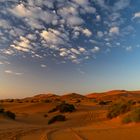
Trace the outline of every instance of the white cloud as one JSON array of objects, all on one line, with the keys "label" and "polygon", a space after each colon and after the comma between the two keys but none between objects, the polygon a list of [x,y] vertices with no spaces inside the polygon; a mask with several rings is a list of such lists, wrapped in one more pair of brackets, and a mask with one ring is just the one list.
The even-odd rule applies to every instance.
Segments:
[{"label": "white cloud", "polygon": [[135,19],[136,18],[140,18],[140,12],[138,12],[134,14],[133,18]]},{"label": "white cloud", "polygon": [[96,53],[100,51],[100,48],[96,46],[91,50],[93,53]]},{"label": "white cloud", "polygon": [[10,49],[5,49],[1,52],[3,52],[3,54],[9,55],[13,55],[14,53],[14,51]]},{"label": "white cloud", "polygon": [[32,47],[31,48],[30,41],[28,39],[22,36],[20,36],[20,40],[18,41],[14,41],[12,45],[10,45],[11,47],[19,51],[28,52],[29,52]]},{"label": "white cloud", "polygon": [[16,73],[18,72],[14,73],[14,75],[21,76],[19,75],[23,75],[23,73]]},{"label": "white cloud", "polygon": [[86,49],[82,47],[80,47],[79,50],[81,52],[86,52]]},{"label": "white cloud", "polygon": [[48,66],[44,64],[41,64],[42,69],[43,68],[46,68]]},{"label": "white cloud", "polygon": [[77,16],[79,14],[76,7],[72,6],[66,6],[58,10],[58,13],[61,17],[66,18],[67,18],[72,15],[75,16]]},{"label": "white cloud", "polygon": [[35,29],[33,28],[39,29],[43,29],[44,27],[42,23],[42,22],[46,22],[44,23],[49,24],[57,20],[57,17],[55,13],[51,10],[44,10],[41,8],[35,5],[35,4],[32,0],[32,5],[30,0],[29,2],[28,0],[29,4],[30,5],[20,4],[16,5],[14,8],[10,8],[8,9],[11,13],[17,17],[24,18],[23,21],[32,28]]},{"label": "white cloud", "polygon": [[86,14],[87,13],[92,13],[92,14],[96,12],[96,9],[94,7],[88,6],[84,6],[84,12],[82,12]]},{"label": "white cloud", "polygon": [[132,51],[133,47],[132,49],[132,46],[128,46],[127,48],[126,46],[126,51]]},{"label": "white cloud", "polygon": [[130,0],[120,0],[115,3],[113,8],[116,10],[121,10],[129,6],[130,2]]},{"label": "white cloud", "polygon": [[98,5],[103,8],[108,9],[108,7],[105,2],[105,0],[95,0]]},{"label": "white cloud", "polygon": [[[77,62],[79,62],[93,53],[100,51],[100,47],[95,47],[92,49],[89,47],[84,48],[85,43],[93,43],[93,46],[100,46],[104,45],[109,48],[112,44],[111,41],[115,35],[124,35],[123,31],[124,27],[120,29],[122,23],[124,24],[125,21],[122,16],[118,10],[122,10],[129,5],[129,0],[118,0],[117,2],[113,2],[110,6],[109,1],[103,0],[86,0],[31,0],[21,1],[17,4],[17,0],[10,1],[12,2],[5,6],[5,10],[1,10],[1,13],[5,14],[10,15],[9,19],[0,19],[0,28],[2,28],[3,32],[0,31],[1,44],[3,45],[3,42],[8,42],[7,45],[11,44],[9,48],[3,49],[3,54],[16,55],[17,51],[21,51],[22,54],[27,53],[33,57],[44,58],[42,57],[52,56],[56,57],[60,56],[64,57],[64,60],[71,60]],[[133,18],[140,18],[140,12],[135,13]],[[81,40],[79,39],[84,36],[88,38]],[[95,9],[94,2],[96,6],[98,5],[99,9]],[[95,23],[92,29],[88,27]],[[104,12],[103,15],[99,15],[100,12]],[[38,50],[41,50],[41,56],[38,52]],[[87,37],[92,37],[92,40],[91,40]],[[80,43],[76,44],[77,40]],[[102,42],[98,41],[102,39]],[[90,22],[92,23],[87,23],[87,21]],[[11,43],[12,39],[14,41]],[[57,4],[53,3],[57,2]],[[0,18],[4,18],[3,16]],[[110,15],[107,14],[110,13]],[[26,57],[26,55],[23,56]]]},{"label": "white cloud", "polygon": [[76,26],[73,28],[74,32],[74,37],[78,37],[80,34],[81,33],[88,37],[92,36],[92,31],[88,30],[90,29],[79,27],[81,26]]},{"label": "white cloud", "polygon": [[77,3],[78,4],[83,6],[89,4],[88,0],[72,0],[72,1]]},{"label": "white cloud", "polygon": [[49,45],[53,45],[51,44],[56,45],[64,44],[64,42],[62,38],[60,36],[62,35],[60,31],[53,29],[49,28],[48,30],[43,30],[40,34],[40,35]]},{"label": "white cloud", "polygon": [[61,53],[60,51],[60,56],[64,56],[62,57],[67,56],[68,56],[68,53],[64,51],[62,51]]},{"label": "white cloud", "polygon": [[19,76],[24,74],[22,73],[14,72],[11,70],[6,70],[4,72],[7,74],[12,75],[16,75]]},{"label": "white cloud", "polygon": [[112,35],[119,35],[119,27],[113,26],[115,27],[111,27],[109,30],[109,34]]},{"label": "white cloud", "polygon": [[5,73],[9,74],[13,74],[14,73],[10,70],[5,70]]},{"label": "white cloud", "polygon": [[35,34],[29,34],[28,33],[27,38],[31,40],[36,40],[37,38]]},{"label": "white cloud", "polygon": [[71,52],[76,54],[79,55],[80,53],[77,49],[73,48],[69,49],[71,50]]},{"label": "white cloud", "polygon": [[84,20],[81,18],[77,16],[70,16],[69,18],[68,16],[67,23],[68,25],[75,26],[80,25],[84,23]]},{"label": "white cloud", "polygon": [[17,6],[12,9],[9,9],[9,11],[13,13],[15,16],[22,17],[28,17],[32,16],[32,15],[31,11],[26,8],[23,4],[17,4],[19,5],[15,5]]},{"label": "white cloud", "polygon": [[90,37],[92,34],[92,32],[88,29],[83,29],[82,31],[85,36]]},{"label": "white cloud", "polygon": [[101,16],[99,15],[96,16],[96,21],[101,21]]},{"label": "white cloud", "polygon": [[25,20],[27,24],[32,28],[30,29],[41,29],[45,28],[39,20],[31,18],[26,18]]}]

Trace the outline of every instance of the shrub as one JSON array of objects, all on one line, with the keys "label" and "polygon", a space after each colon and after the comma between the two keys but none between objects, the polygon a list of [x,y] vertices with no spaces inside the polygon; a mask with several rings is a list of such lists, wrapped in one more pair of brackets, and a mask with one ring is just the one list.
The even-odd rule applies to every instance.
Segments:
[{"label": "shrub", "polygon": [[129,102],[123,102],[125,103],[120,102],[120,103],[113,104],[109,109],[107,116],[107,118],[111,119],[116,117],[129,111],[130,111],[131,107],[131,103]]},{"label": "shrub", "polygon": [[10,118],[14,120],[15,120],[16,116],[15,113],[11,112],[12,111],[8,111],[4,112],[5,115]]},{"label": "shrub", "polygon": [[51,124],[57,121],[65,121],[66,119],[67,118],[63,115],[57,115],[53,117],[48,121],[48,124]]},{"label": "shrub", "polygon": [[130,114],[129,114],[122,119],[122,123],[126,123],[125,124],[132,122]]},{"label": "shrub", "polygon": [[64,102],[62,103],[59,105],[58,105],[54,108],[47,112],[50,113],[54,112],[59,111],[60,113],[71,112],[75,111],[75,108],[73,104],[69,104]]},{"label": "shrub", "polygon": [[0,108],[0,113],[4,113],[4,109],[2,108]]},{"label": "shrub", "polygon": [[75,108],[73,104],[63,103],[55,107],[62,113],[69,112],[71,112],[75,111]]},{"label": "shrub", "polygon": [[48,113],[52,113],[58,111],[58,109],[56,107],[48,111]]},{"label": "shrub", "polygon": [[13,101],[14,103],[14,99],[9,99],[9,101],[7,101],[12,103]]},{"label": "shrub", "polygon": [[79,99],[77,99],[75,103],[80,103],[82,101]]},{"label": "shrub", "polygon": [[0,113],[5,116],[9,117],[11,119],[15,120],[16,116],[15,113],[14,113],[10,111],[5,111],[4,108],[0,108]]},{"label": "shrub", "polygon": [[107,105],[111,103],[113,101],[101,101],[100,100],[99,105]]},{"label": "shrub", "polygon": [[121,122],[125,123],[136,122],[140,122],[140,108],[137,108],[135,109],[121,120],[123,121]]},{"label": "shrub", "polygon": [[137,108],[132,112],[131,117],[132,121],[135,122],[140,122],[140,108]]},{"label": "shrub", "polygon": [[136,101],[132,100],[129,100],[128,103],[132,105],[136,105]]},{"label": "shrub", "polygon": [[47,99],[43,100],[44,103],[51,103],[51,100]]},{"label": "shrub", "polygon": [[45,119],[47,117],[49,116],[46,114],[44,114]]}]

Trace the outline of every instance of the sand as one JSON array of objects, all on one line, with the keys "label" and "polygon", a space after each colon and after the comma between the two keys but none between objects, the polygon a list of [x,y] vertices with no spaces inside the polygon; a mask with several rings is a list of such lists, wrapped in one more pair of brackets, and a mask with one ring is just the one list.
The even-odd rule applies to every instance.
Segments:
[{"label": "sand", "polygon": [[[136,140],[140,139],[140,123],[134,124],[136,123],[125,125],[121,123],[121,119],[120,117],[110,120],[106,120],[107,106],[101,106],[92,102],[85,98],[79,103],[74,103],[74,100],[69,99],[67,100],[73,102],[76,107],[76,111],[72,113],[64,113],[67,119],[66,121],[62,122],[57,122],[48,126],[48,121],[51,117],[61,113],[57,112],[51,113],[46,113],[51,109],[58,103],[54,102],[48,103],[38,102],[32,103],[28,102],[24,102],[20,103],[14,102],[10,103],[6,102],[0,104],[6,109],[16,113],[16,120],[12,120],[0,115],[0,140]],[[48,115],[47,117],[44,117],[44,113]]]}]

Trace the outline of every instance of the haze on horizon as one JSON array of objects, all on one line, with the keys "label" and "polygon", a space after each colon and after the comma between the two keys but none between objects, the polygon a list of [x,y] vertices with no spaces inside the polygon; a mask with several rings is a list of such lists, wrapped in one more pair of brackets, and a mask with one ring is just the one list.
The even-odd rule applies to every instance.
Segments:
[{"label": "haze on horizon", "polygon": [[20,0],[1,0],[0,3],[0,98],[11,98],[31,96],[35,94],[44,92],[51,93],[60,94],[72,92],[82,93],[87,93],[104,91],[116,89],[135,90],[140,90],[140,29],[140,1],[136,0]]}]

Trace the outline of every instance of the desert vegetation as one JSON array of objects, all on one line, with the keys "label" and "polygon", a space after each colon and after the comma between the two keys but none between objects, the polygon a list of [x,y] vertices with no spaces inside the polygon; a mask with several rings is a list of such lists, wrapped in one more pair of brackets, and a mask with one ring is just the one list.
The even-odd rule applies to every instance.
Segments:
[{"label": "desert vegetation", "polygon": [[133,104],[134,103],[130,101],[124,102],[120,101],[122,102],[115,103],[110,106],[107,114],[107,118],[111,119],[116,117],[122,114],[126,113],[131,110],[131,108]]},{"label": "desert vegetation", "polygon": [[66,119],[67,118],[63,115],[55,115],[57,116],[53,116],[48,122],[48,124],[51,124],[58,121],[65,121]]},{"label": "desert vegetation", "polygon": [[105,101],[101,100],[100,102],[99,100],[99,105],[108,105],[113,102],[111,101]]},{"label": "desert vegetation", "polygon": [[50,113],[58,111],[61,113],[72,112],[76,110],[74,105],[72,104],[70,104],[63,102],[62,103],[58,105],[54,108],[47,112]]},{"label": "desert vegetation", "polygon": [[140,122],[140,107],[138,107],[134,109],[129,113],[125,116],[123,117],[122,122],[124,123],[137,122],[135,123]]},{"label": "desert vegetation", "polygon": [[15,120],[16,117],[15,113],[14,113],[10,111],[5,111],[4,108],[0,108],[0,114],[9,118]]}]

